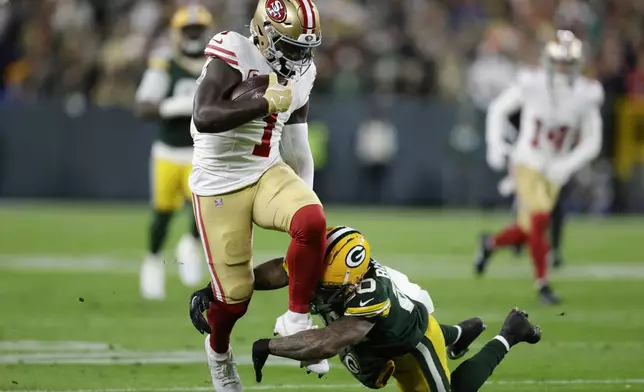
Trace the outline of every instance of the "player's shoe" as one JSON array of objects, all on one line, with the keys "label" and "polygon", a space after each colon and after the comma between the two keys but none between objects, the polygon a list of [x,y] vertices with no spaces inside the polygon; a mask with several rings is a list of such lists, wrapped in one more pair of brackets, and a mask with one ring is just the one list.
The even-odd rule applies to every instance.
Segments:
[{"label": "player's shoe", "polygon": [[183,284],[190,287],[201,284],[203,279],[203,266],[201,257],[202,253],[201,245],[198,240],[194,238],[191,234],[187,233],[182,236],[177,245],[176,254],[179,267],[178,270],[180,279]]},{"label": "player's shoe", "polygon": [[540,301],[544,304],[549,305],[555,305],[561,303],[560,297],[555,294],[549,284],[544,286],[540,287],[538,293]]},{"label": "player's shoe", "polygon": [[165,266],[163,260],[159,257],[152,254],[148,254],[143,261],[140,272],[140,291],[141,295],[144,299],[155,300],[161,300],[165,299]]},{"label": "player's shoe", "polygon": [[[274,330],[274,334],[282,336],[289,336],[299,332],[317,328],[313,323],[311,316],[307,314],[299,319],[295,320],[292,319],[290,312],[288,312],[277,318]],[[308,373],[312,372],[316,374],[320,377],[329,372],[330,369],[328,360],[324,359],[325,360],[310,362],[301,362],[301,367],[306,367]]]},{"label": "player's shoe", "polygon": [[[217,392],[239,392],[243,391],[240,377],[237,370],[237,365],[235,361],[232,349],[229,347],[227,354],[218,354],[211,348],[209,340],[210,335],[206,335],[205,343],[205,347],[208,363],[214,389]],[[222,358],[218,358],[218,356],[222,356]]]},{"label": "player's shoe", "polygon": [[476,258],[474,268],[475,266],[475,275],[479,276],[483,275],[488,264],[491,256],[493,252],[493,249],[490,243],[491,236],[488,234],[482,234],[480,237],[479,251]]},{"label": "player's shoe", "polygon": [[528,314],[516,307],[510,311],[510,312],[506,318],[499,334],[501,336],[506,340],[511,347],[521,342],[526,342],[530,344],[535,344],[539,342],[541,338],[541,328],[532,324],[528,319]]},{"label": "player's shoe", "polygon": [[453,360],[461,358],[469,351],[469,347],[473,341],[477,339],[486,328],[486,327],[481,318],[476,317],[476,318],[467,319],[458,324],[461,329],[461,333],[456,342],[451,345],[447,346],[448,357]]}]

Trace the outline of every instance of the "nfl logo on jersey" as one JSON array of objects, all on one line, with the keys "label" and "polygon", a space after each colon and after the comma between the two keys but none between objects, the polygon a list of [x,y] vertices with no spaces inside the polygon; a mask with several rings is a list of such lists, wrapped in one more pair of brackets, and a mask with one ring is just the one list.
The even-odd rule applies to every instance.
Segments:
[{"label": "nfl logo on jersey", "polygon": [[220,208],[223,207],[223,199],[219,198],[216,198],[214,201],[214,203],[216,208]]}]

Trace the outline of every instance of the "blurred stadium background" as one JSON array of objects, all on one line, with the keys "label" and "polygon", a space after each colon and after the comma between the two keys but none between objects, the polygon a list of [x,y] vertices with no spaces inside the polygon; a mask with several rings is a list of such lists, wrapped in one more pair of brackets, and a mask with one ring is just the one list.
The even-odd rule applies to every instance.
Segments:
[{"label": "blurred stadium background", "polygon": [[[476,314],[485,317],[492,337],[509,306],[526,306],[544,329],[545,339],[538,347],[518,348],[496,372],[487,391],[643,391],[644,263],[644,168],[644,0],[317,0],[323,23],[323,43],[315,57],[318,73],[310,114],[310,140],[316,163],[316,190],[327,207],[329,223],[356,226],[372,240],[376,258],[405,272],[432,293],[440,320],[453,323]],[[186,316],[190,289],[181,286],[173,275],[167,302],[149,303],[139,299],[137,271],[145,251],[150,147],[156,133],[156,124],[139,122],[132,113],[133,98],[151,50],[167,40],[166,27],[174,9],[187,1],[137,0],[0,0],[0,309],[0,390],[173,391],[210,389],[201,342]],[[577,176],[565,207],[576,214],[567,228],[563,251],[568,265],[553,278],[567,303],[556,309],[539,307],[533,292],[529,264],[525,258],[500,257],[485,280],[473,280],[471,264],[479,231],[494,229],[511,219],[508,200],[499,196],[496,187],[501,175],[490,171],[485,162],[483,121],[487,104],[510,82],[517,68],[537,63],[540,47],[556,28],[572,28],[587,44],[587,73],[599,79],[605,87],[603,156]],[[353,390],[359,387],[339,365],[323,380],[309,379],[289,362],[273,362],[260,386],[251,381],[249,346],[256,337],[271,334],[274,318],[284,310],[285,293],[257,295],[233,342],[248,390]],[[217,28],[245,32],[256,0],[202,0],[215,16]],[[288,239],[284,235],[259,231],[255,237],[256,261],[283,253]],[[166,262],[173,271],[172,248],[187,222],[174,224]]]}]

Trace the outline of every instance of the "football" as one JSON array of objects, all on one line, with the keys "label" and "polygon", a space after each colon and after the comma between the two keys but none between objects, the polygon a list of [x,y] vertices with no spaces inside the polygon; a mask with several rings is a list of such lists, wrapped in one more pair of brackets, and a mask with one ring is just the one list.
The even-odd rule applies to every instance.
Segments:
[{"label": "football", "polygon": [[269,80],[268,75],[261,75],[249,78],[242,82],[233,89],[230,99],[233,101],[246,100],[256,99],[262,97],[267,88]]}]

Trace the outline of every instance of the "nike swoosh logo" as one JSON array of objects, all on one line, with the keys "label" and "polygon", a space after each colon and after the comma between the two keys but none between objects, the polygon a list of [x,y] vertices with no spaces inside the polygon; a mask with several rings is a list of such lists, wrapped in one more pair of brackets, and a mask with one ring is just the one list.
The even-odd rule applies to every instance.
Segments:
[{"label": "nike swoosh logo", "polygon": [[213,38],[213,41],[218,44],[222,44],[223,43],[223,39],[219,39]]},{"label": "nike swoosh logo", "polygon": [[362,307],[366,305],[374,299],[375,298],[372,298],[368,300],[363,302],[364,301],[360,301],[359,306]]}]

